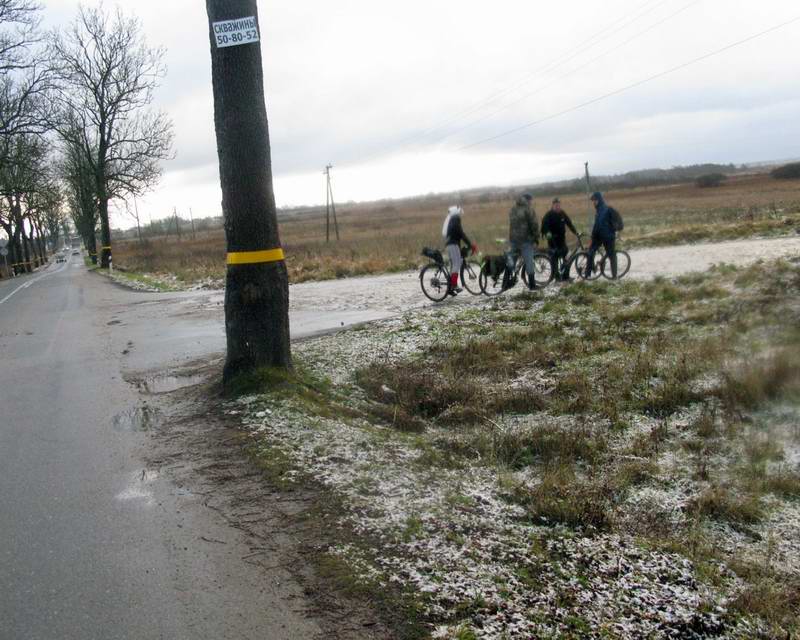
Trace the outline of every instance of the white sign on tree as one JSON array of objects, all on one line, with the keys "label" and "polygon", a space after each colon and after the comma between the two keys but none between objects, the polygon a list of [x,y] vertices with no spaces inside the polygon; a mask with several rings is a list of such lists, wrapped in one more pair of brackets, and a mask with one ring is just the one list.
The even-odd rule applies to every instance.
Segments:
[{"label": "white sign on tree", "polygon": [[221,21],[212,23],[215,41],[218,48],[241,45],[259,41],[259,35],[256,20],[254,16],[237,19]]}]

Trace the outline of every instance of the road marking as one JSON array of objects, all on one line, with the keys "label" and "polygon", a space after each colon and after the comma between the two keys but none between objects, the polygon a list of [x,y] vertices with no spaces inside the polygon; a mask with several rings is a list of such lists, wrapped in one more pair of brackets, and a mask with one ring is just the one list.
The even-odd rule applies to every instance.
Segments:
[{"label": "road marking", "polygon": [[52,272],[45,273],[23,284],[16,288],[16,289],[0,300],[0,305],[4,304],[7,301],[14,295],[21,290],[27,288],[46,277],[59,273],[65,269],[68,263],[67,263],[57,270]]}]

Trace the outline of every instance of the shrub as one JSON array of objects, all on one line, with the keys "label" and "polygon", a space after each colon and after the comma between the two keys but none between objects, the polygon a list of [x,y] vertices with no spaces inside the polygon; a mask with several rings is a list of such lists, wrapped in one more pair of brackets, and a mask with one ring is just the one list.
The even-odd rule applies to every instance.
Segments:
[{"label": "shrub", "polygon": [[699,176],[695,181],[696,186],[702,188],[711,188],[720,186],[727,181],[727,176],[721,173],[710,173]]},{"label": "shrub", "polygon": [[795,163],[790,163],[777,168],[771,171],[770,175],[776,179],[800,179],[800,162],[793,162]]}]

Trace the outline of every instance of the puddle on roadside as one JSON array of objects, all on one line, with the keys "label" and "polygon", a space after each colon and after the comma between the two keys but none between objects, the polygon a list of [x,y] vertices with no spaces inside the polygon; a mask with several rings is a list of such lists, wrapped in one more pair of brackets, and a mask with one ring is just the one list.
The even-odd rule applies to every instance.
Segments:
[{"label": "puddle on roadside", "polygon": [[183,388],[199,384],[204,381],[204,375],[159,375],[145,378],[144,385],[147,392],[153,394],[173,392]]},{"label": "puddle on roadside", "polygon": [[112,423],[115,430],[120,432],[127,431],[138,431],[145,432],[150,430],[159,426],[163,420],[163,415],[161,411],[146,404],[129,409],[114,416]]}]

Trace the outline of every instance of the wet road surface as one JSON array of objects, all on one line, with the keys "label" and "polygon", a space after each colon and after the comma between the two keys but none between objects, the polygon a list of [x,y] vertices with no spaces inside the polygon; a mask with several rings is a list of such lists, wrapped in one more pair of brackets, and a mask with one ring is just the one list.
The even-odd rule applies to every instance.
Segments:
[{"label": "wet road surface", "polygon": [[[182,298],[128,291],[95,274],[88,273],[78,257],[26,277],[0,282],[0,632],[1,640],[201,638],[318,638],[321,628],[304,612],[300,587],[270,580],[263,570],[240,562],[246,540],[196,497],[178,487],[146,465],[146,431],[160,415],[125,378],[139,370],[163,368],[220,351],[224,346],[220,314],[188,316]],[[309,317],[297,324],[315,332],[340,323],[338,316],[320,324]],[[153,394],[184,383],[165,377],[151,379]]]}]

